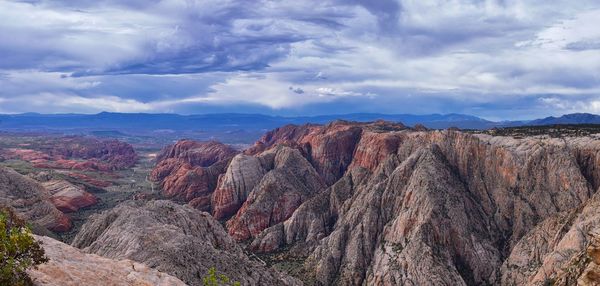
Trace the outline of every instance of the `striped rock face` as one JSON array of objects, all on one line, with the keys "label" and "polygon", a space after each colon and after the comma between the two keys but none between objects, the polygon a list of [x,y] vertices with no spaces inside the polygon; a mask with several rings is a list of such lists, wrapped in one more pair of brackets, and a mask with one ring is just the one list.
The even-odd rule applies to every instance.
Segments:
[{"label": "striped rock face", "polygon": [[50,193],[50,201],[61,211],[66,213],[71,212],[75,212],[82,208],[88,207],[96,204],[98,200],[95,196],[68,182],[63,180],[50,180],[52,181],[43,182],[42,185]]},{"label": "striped rock face", "polygon": [[72,226],[70,218],[60,211],[56,207],[51,201],[49,193],[41,184],[10,169],[0,167],[0,205],[11,207],[24,219],[31,223],[36,227],[40,227],[59,232],[68,231]]},{"label": "striped rock face", "polygon": [[[597,224],[600,207],[597,203],[600,184],[600,140],[593,136],[554,138],[539,136],[518,138],[466,133],[454,130],[411,129],[399,124],[386,122],[360,123],[339,121],[326,125],[285,126],[267,133],[253,146],[222,165],[216,176],[195,176],[184,185],[194,185],[201,190],[204,209],[226,223],[227,232],[235,240],[247,243],[249,251],[266,253],[274,252],[300,262],[307,279],[321,285],[401,285],[405,284],[474,285],[489,284],[512,285],[543,284],[546,279],[574,281],[580,276],[566,277],[562,271],[578,255],[585,255],[589,240],[584,232]],[[163,173],[187,180],[179,165]]]}]

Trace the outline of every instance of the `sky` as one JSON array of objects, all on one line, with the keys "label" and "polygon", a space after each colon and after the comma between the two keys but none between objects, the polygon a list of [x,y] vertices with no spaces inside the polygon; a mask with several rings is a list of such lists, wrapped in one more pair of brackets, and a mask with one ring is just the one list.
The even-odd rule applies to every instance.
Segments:
[{"label": "sky", "polygon": [[471,0],[283,0],[275,1],[231,0],[84,0],[77,1],[43,0],[1,0],[0,5],[0,113],[95,113],[103,111],[194,114],[227,112],[258,113],[290,116],[365,112],[426,114],[431,113],[465,113],[493,120],[526,119],[577,112],[600,113],[600,0],[570,0]]}]

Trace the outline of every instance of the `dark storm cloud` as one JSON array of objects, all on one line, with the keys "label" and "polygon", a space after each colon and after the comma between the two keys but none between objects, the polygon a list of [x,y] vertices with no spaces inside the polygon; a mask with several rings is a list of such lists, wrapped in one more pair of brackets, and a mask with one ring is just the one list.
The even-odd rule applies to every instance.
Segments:
[{"label": "dark storm cloud", "polygon": [[[353,0],[302,1],[236,0],[100,0],[90,1],[29,0],[31,1],[0,1],[0,112],[94,112],[103,110],[189,113],[210,111],[257,112],[288,114],[343,112],[463,112],[494,117],[542,114],[550,105],[557,110],[600,112],[600,79],[600,34],[596,28],[600,23],[600,6],[594,0],[583,0],[574,5],[571,1],[561,0],[548,4],[542,0],[512,1],[487,0],[429,1],[384,0],[379,1]],[[570,97],[576,104],[567,104]]]},{"label": "dark storm cloud", "polygon": [[[24,23],[20,25],[1,25],[0,31],[10,36],[0,41],[0,53],[13,56],[0,58],[0,68],[13,69],[33,68],[42,70],[72,72],[74,76],[109,74],[178,74],[223,71],[249,71],[265,69],[271,63],[289,55],[290,44],[319,38],[321,31],[335,30],[344,26],[337,21],[352,15],[332,9],[312,11],[301,9],[286,11],[277,9],[287,7],[283,4],[271,10],[262,7],[263,1],[182,1],[178,3],[171,1],[30,1],[17,7],[25,12],[32,9],[37,10],[36,17],[47,18],[38,24]],[[93,58],[97,56],[106,57],[104,61],[86,61],[86,57]],[[312,31],[303,30],[305,25],[311,25]],[[128,19],[128,13],[132,13],[133,17]],[[97,23],[98,18],[106,23]]]}]

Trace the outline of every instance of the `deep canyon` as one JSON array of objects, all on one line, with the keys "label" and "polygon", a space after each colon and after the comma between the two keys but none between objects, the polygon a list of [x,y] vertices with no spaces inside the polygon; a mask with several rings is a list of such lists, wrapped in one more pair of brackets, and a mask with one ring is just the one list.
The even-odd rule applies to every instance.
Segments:
[{"label": "deep canyon", "polygon": [[[105,266],[123,272],[124,265],[139,264],[149,268],[134,268],[136,279],[151,281],[149,285],[202,285],[202,278],[211,267],[245,285],[599,285],[600,266],[600,139],[597,135],[567,136],[499,136],[455,130],[429,130],[422,126],[411,128],[399,123],[380,121],[365,123],[335,121],[325,125],[287,125],[268,132],[251,147],[242,150],[214,141],[201,142],[181,140],[159,152],[148,179],[156,185],[154,192],[138,192],[123,202],[90,215],[69,241],[74,249],[43,237],[56,263],[71,264],[54,249],[64,248],[83,261],[108,259],[116,262]],[[24,176],[2,166],[0,174],[1,203],[11,206],[40,229],[57,232],[70,230],[69,213],[96,203],[96,198],[75,184],[37,175]],[[90,158],[87,151],[76,157],[96,163],[94,171],[106,172],[131,165],[129,151],[102,151],[99,159]],[[52,265],[42,266],[31,274],[51,282],[42,285],[59,285],[48,280]],[[57,275],[71,282],[86,278],[74,267],[73,273]],[[7,155],[39,158],[40,154],[9,149]],[[107,150],[130,150],[115,143],[110,143]],[[61,156],[60,160],[69,160],[65,154],[46,151],[49,156]]]}]

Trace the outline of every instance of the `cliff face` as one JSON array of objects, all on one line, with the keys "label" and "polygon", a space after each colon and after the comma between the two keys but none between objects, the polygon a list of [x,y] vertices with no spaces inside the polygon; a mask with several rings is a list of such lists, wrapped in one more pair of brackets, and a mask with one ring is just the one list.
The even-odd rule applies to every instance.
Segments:
[{"label": "cliff face", "polygon": [[278,147],[265,152],[259,158],[264,161],[268,171],[255,185],[236,215],[226,223],[231,236],[239,241],[246,240],[257,235],[266,228],[284,221],[289,218],[302,203],[324,189],[325,185],[316,171],[298,150],[283,146]]},{"label": "cliff face", "polygon": [[129,201],[101,214],[93,216],[82,228],[73,241],[73,246],[80,248],[87,252],[115,259],[129,259],[146,265],[179,278],[189,285],[202,285],[202,280],[209,268],[214,267],[234,281],[238,281],[245,285],[298,285],[298,281],[267,268],[248,258],[234,240],[228,235],[221,225],[208,214],[194,209],[188,206],[182,206],[169,201]]},{"label": "cliff face", "polygon": [[235,214],[245,201],[252,190],[260,181],[266,172],[265,167],[259,158],[242,154],[239,154],[233,158],[227,169],[226,173],[219,179],[218,186],[212,197],[214,210],[212,215],[217,219],[224,219]]},{"label": "cliff face", "polygon": [[[377,142],[392,145],[387,147],[381,144],[372,149],[368,146],[371,140],[379,140],[375,138],[368,138],[369,134],[362,137],[366,124],[355,124],[344,121],[335,121],[325,126],[310,125],[298,126],[286,126],[274,130],[266,134],[253,146],[244,152],[248,154],[256,154],[278,145],[285,145],[297,148],[310,161],[327,185],[335,183],[345,172],[354,160],[359,164],[363,163],[367,164],[372,160],[377,160],[377,158],[365,158],[371,155],[384,156],[381,152],[385,152],[384,148],[393,148],[394,142]],[[404,130],[405,126],[399,123],[380,122],[368,124],[368,129],[382,132]],[[357,146],[363,137],[361,146]],[[354,159],[356,150],[358,159]],[[373,152],[372,155],[366,152]]]},{"label": "cliff face", "polygon": [[224,173],[229,162],[238,152],[227,145],[212,141],[208,142],[197,142],[186,140],[182,140],[171,146],[166,147],[157,157],[157,164],[150,174],[150,179],[160,184],[162,188],[164,196],[181,201],[189,202],[198,209],[208,211],[211,209],[211,202],[210,198],[216,187],[218,178],[220,174]]},{"label": "cliff face", "polygon": [[207,167],[217,162],[229,159],[239,152],[224,144],[215,141],[199,142],[188,140],[181,140],[175,144],[164,149],[161,152],[157,157],[157,161],[162,161],[169,158],[177,158],[188,164],[195,166]]},{"label": "cliff face", "polygon": [[250,240],[249,250],[260,252],[284,251],[289,255],[305,259],[304,267],[318,285],[388,285],[417,284],[456,285],[544,283],[546,279],[562,280],[561,272],[577,254],[583,255],[591,239],[585,231],[598,224],[594,202],[600,182],[600,140],[594,137],[558,138],[529,137],[521,139],[447,131],[410,130],[400,124],[377,122],[366,124],[335,122],[328,125],[285,126],[268,133],[253,146],[232,160],[223,173],[210,197],[213,214],[220,219],[227,219],[228,232],[237,240]]},{"label": "cliff face", "polygon": [[555,285],[598,285],[600,281],[599,253],[600,245],[600,193],[596,193],[593,197],[580,207],[569,211],[563,212],[547,218],[521,239],[513,249],[503,265],[501,271],[502,275],[501,280],[502,284],[537,285],[551,282]]}]

